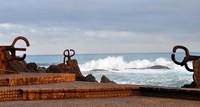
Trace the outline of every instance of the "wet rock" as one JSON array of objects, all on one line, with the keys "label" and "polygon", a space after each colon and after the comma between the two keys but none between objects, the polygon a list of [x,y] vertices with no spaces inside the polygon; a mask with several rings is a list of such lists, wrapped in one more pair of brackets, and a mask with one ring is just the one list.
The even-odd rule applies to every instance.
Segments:
[{"label": "wet rock", "polygon": [[171,69],[169,67],[160,65],[154,65],[154,66],[143,68],[125,68],[128,69]]},{"label": "wet rock", "polygon": [[44,67],[38,67],[37,70],[39,72],[46,72],[47,69]]},{"label": "wet rock", "polygon": [[58,64],[55,68],[55,65],[54,65],[52,70],[52,66],[50,69],[50,66],[47,70],[47,73],[53,73],[51,72],[60,73],[71,73],[76,75],[76,80],[79,81],[84,81],[85,79],[85,78],[82,74],[78,65],[78,64],[77,60],[73,59],[74,60],[69,60],[67,61],[67,65],[63,63]]},{"label": "wet rock", "polygon": [[91,74],[90,74],[85,77],[85,81],[92,82],[97,82],[96,78]]},{"label": "wet rock", "polygon": [[104,75],[101,77],[101,79],[100,83],[114,83],[117,84],[113,81],[112,81],[109,79]]},{"label": "wet rock", "polygon": [[27,67],[27,65],[25,61],[11,61],[13,62],[9,62],[9,67],[7,69],[12,71],[21,72],[30,72],[30,71]]},{"label": "wet rock", "polygon": [[155,65],[153,66],[145,68],[147,69],[171,69],[169,67],[160,65]]},{"label": "wet rock", "polygon": [[60,73],[63,72],[59,69],[60,68],[55,65],[51,65],[47,68],[46,72],[49,73]]},{"label": "wet rock", "polygon": [[72,59],[74,60],[68,60],[67,63],[67,67],[71,68],[70,69],[70,72],[76,74],[76,77],[83,77],[83,76],[78,65],[78,63],[76,59]]},{"label": "wet rock", "polygon": [[38,71],[37,68],[37,64],[33,62],[29,63],[28,62],[27,67],[28,69],[33,72],[37,72]]},{"label": "wet rock", "polygon": [[84,76],[80,76],[82,77],[76,77],[76,81],[86,81]]},{"label": "wet rock", "polygon": [[112,69],[112,71],[121,71],[118,69]]},{"label": "wet rock", "polygon": [[65,65],[67,64],[62,63],[60,64],[57,65],[57,66],[61,71],[66,73],[70,73],[69,70],[70,72],[70,68]]},{"label": "wet rock", "polygon": [[195,88],[197,86],[195,82],[190,83],[192,84],[186,84],[180,88]]}]

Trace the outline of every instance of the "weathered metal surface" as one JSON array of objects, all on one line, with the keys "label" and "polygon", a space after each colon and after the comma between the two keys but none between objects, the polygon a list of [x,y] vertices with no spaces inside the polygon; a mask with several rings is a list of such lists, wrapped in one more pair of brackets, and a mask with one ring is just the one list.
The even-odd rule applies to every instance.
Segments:
[{"label": "weathered metal surface", "polygon": [[21,36],[20,36],[16,38],[15,38],[13,42],[10,46],[0,46],[1,50],[4,51],[9,51],[11,53],[12,59],[8,59],[10,60],[14,60],[13,59],[20,61],[24,60],[26,58],[26,54],[25,53],[22,57],[16,56],[16,51],[26,51],[26,48],[15,48],[15,45],[18,40],[22,40],[25,41],[25,42],[28,48],[28,46],[30,46],[29,42],[25,37]]},{"label": "weathered metal surface", "polygon": [[[200,56],[198,56],[190,55],[189,51],[186,47],[179,45],[178,45],[174,47],[173,50],[173,54],[171,54],[171,58],[174,63],[178,65],[185,66],[185,67],[188,71],[193,72],[193,69],[189,68],[187,63],[190,61],[194,61],[199,59],[200,57]],[[178,49],[181,49],[185,51],[185,56],[181,62],[177,61],[175,55],[175,54]]]},{"label": "weathered metal surface", "polygon": [[3,70],[7,70],[8,65],[9,67],[9,62],[13,61],[14,60],[21,61],[25,59],[26,58],[26,54],[22,54],[24,55],[21,57],[16,55],[16,52],[19,51],[26,51],[26,48],[16,48],[15,45],[16,44],[18,40],[23,40],[26,44],[27,47],[30,46],[29,42],[25,37],[21,36],[20,36],[16,38],[15,38],[13,42],[10,46],[0,46],[0,69]]},{"label": "weathered metal surface", "polygon": [[[75,54],[75,51],[72,49],[67,49],[63,52],[64,58],[63,62],[65,65],[67,61],[66,60],[66,56],[68,59],[68,61],[71,60],[71,56],[72,58]],[[71,52],[72,52],[72,53],[71,54]]]}]

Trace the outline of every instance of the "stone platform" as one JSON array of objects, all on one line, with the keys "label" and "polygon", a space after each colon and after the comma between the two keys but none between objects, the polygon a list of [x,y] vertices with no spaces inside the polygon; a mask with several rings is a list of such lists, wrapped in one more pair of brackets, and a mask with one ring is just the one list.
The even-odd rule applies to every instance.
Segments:
[{"label": "stone platform", "polygon": [[104,98],[119,97],[140,96],[147,97],[168,98],[177,99],[196,100],[200,100],[200,89],[185,88],[165,87],[152,86],[132,85],[127,85],[108,83],[103,83],[85,82],[75,81],[75,75],[73,74],[59,73],[20,73],[18,74],[1,74],[0,77],[0,101],[11,101],[44,100],[62,99],[87,98]]}]

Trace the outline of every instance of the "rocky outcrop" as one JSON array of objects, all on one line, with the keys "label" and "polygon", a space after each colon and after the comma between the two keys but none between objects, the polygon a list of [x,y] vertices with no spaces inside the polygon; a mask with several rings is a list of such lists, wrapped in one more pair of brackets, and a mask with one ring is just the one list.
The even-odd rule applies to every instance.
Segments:
[{"label": "rocky outcrop", "polygon": [[38,70],[37,69],[38,67],[36,63],[32,62],[30,63],[28,63],[27,66],[28,69],[33,72],[37,72]]},{"label": "rocky outcrop", "polygon": [[57,66],[55,65],[51,65],[47,68],[46,72],[49,73],[62,73],[61,69]]},{"label": "rocky outcrop", "polygon": [[169,67],[161,65],[156,65],[152,66],[143,68],[125,68],[128,69],[171,69]]},{"label": "rocky outcrop", "polygon": [[38,67],[37,70],[39,72],[45,73],[47,69],[48,68],[42,67]]},{"label": "rocky outcrop", "polygon": [[198,85],[194,82],[190,83],[192,84],[186,84],[180,88],[196,88],[197,86]]},{"label": "rocky outcrop", "polygon": [[76,75],[76,80],[80,81],[84,81],[85,80],[83,75],[82,74],[78,65],[78,64],[77,60],[73,59],[74,60],[69,60],[67,61],[67,65],[63,63],[56,65],[52,65],[48,67],[46,72],[49,73],[71,73]]},{"label": "rocky outcrop", "polygon": [[70,69],[70,72],[76,74],[76,77],[83,77],[83,76],[78,65],[78,63],[76,59],[72,59],[74,60],[68,60],[67,63],[67,67],[71,68]]},{"label": "rocky outcrop", "polygon": [[112,81],[109,79],[104,75],[101,77],[101,79],[100,83],[114,83],[117,84],[113,81]]},{"label": "rocky outcrop", "polygon": [[27,67],[27,63],[24,61],[12,61],[11,63],[10,61],[7,67],[8,70],[19,72],[29,72],[30,71]]},{"label": "rocky outcrop", "polygon": [[145,68],[147,69],[171,69],[169,67],[160,65],[155,65],[153,66]]},{"label": "rocky outcrop", "polygon": [[63,63],[57,65],[57,67],[62,71],[60,72],[71,73],[70,68],[71,67],[67,67],[67,65]]},{"label": "rocky outcrop", "polygon": [[90,74],[85,77],[85,81],[90,82],[97,82],[96,78],[91,74]]}]

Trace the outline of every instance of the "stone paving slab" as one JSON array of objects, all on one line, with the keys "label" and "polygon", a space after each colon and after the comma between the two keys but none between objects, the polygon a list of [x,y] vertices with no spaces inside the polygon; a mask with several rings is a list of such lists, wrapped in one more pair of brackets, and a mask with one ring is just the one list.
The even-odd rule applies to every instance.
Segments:
[{"label": "stone paving slab", "polygon": [[161,98],[156,97],[138,96],[129,96],[131,97],[126,97],[108,98],[93,98],[75,99],[69,99],[51,100],[45,100],[27,101],[10,101],[0,102],[0,107],[199,107],[200,105],[200,101],[196,101],[179,99]]},{"label": "stone paving slab", "polygon": [[45,89],[60,88],[58,89],[63,88],[71,88],[75,89],[73,88],[80,89],[88,89],[95,88],[93,89],[101,88],[105,88],[120,87],[134,87],[132,86],[139,87],[136,85],[122,85],[118,84],[106,83],[100,83],[88,82],[84,82],[77,81],[73,82],[66,82],[58,83],[44,84],[36,85],[32,85],[26,86],[28,85],[16,86],[1,86],[0,89],[9,89],[7,88],[14,89],[42,89],[40,88]]}]

